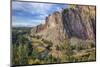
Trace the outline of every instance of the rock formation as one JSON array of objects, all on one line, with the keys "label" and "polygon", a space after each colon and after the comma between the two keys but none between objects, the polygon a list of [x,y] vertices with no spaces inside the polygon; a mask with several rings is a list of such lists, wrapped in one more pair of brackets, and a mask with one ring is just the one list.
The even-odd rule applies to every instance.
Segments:
[{"label": "rock formation", "polygon": [[41,24],[35,27],[31,30],[31,34],[32,36],[34,35],[38,35],[42,37],[44,39],[51,41],[54,45],[58,45],[62,43],[65,39],[69,39],[68,40],[74,37],[79,38],[77,39],[88,40],[95,40],[96,30],[96,17],[95,13],[96,15],[95,8],[96,10],[95,6],[76,6],[73,8],[69,8],[63,9],[63,10],[59,12],[55,12],[47,17],[46,16],[45,23],[46,24]]}]

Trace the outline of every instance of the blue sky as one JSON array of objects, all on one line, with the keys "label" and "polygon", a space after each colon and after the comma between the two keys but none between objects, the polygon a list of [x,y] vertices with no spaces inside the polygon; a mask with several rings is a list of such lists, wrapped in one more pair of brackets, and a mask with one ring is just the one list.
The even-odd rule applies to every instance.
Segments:
[{"label": "blue sky", "polygon": [[66,8],[69,6],[66,4],[56,4],[44,3],[40,3],[26,2],[19,2],[13,1],[12,4],[12,26],[29,26],[27,27],[39,25],[40,23],[44,23],[45,21],[45,17],[49,15],[50,14],[51,14],[56,11],[60,11],[62,8]]}]

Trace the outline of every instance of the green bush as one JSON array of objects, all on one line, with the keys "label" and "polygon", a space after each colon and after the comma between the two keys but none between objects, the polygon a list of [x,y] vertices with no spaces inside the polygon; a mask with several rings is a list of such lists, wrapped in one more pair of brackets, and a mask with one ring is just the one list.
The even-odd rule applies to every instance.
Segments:
[{"label": "green bush", "polygon": [[27,64],[28,53],[27,50],[28,52],[27,45],[22,45],[20,44],[17,48],[14,44],[13,50],[14,48],[13,53],[13,64]]},{"label": "green bush", "polygon": [[65,9],[64,8],[63,13],[67,13],[69,10],[70,9]]}]

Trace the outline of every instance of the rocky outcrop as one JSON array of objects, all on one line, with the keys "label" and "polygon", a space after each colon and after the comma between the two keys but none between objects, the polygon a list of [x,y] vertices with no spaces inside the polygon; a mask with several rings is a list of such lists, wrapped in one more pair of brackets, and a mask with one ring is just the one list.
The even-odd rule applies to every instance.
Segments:
[{"label": "rocky outcrop", "polygon": [[96,18],[94,17],[96,17],[95,13],[96,15],[95,10],[95,6],[75,6],[74,8],[70,8],[64,9],[63,10],[59,12],[55,12],[47,17],[46,16],[45,23],[46,24],[42,24],[35,27],[31,30],[31,35],[38,35],[42,37],[42,38],[50,41],[55,45],[63,44],[62,43],[65,39],[69,39],[68,40],[73,37],[74,37],[84,40],[95,40],[96,26]]},{"label": "rocky outcrop", "polygon": [[[95,24],[96,24],[95,21],[96,20],[95,17],[95,7],[91,6],[76,6],[76,8],[65,9],[62,13],[63,14],[62,18],[63,16],[63,21],[64,29],[66,32],[66,36],[67,34],[69,38],[74,37],[80,38],[83,39],[95,39],[95,27],[96,29]],[[66,11],[67,10],[66,14],[64,11]]]},{"label": "rocky outcrop", "polygon": [[[45,24],[41,26],[40,25],[35,28],[32,29],[32,35],[35,35],[33,34],[38,35],[42,36],[42,38],[48,40],[52,42],[52,43],[58,45],[56,44],[61,44],[61,41],[62,43],[65,37],[65,35],[63,29],[62,15],[60,12],[56,12],[54,13],[51,15],[50,15],[47,17],[46,18]],[[35,30],[35,34],[34,31],[33,30]],[[41,31],[41,29],[42,29],[42,30]]]}]

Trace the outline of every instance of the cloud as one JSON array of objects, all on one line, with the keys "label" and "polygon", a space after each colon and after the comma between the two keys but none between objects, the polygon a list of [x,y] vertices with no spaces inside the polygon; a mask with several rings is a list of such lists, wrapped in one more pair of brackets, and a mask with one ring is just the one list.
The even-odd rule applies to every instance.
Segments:
[{"label": "cloud", "polygon": [[30,25],[28,26],[34,25],[32,26],[37,25],[41,23],[44,23],[45,17],[49,15],[50,14],[51,14],[56,11],[60,11],[62,7],[67,7],[63,4],[59,5],[61,4],[57,5],[59,4],[54,4],[40,3],[27,2],[23,2],[13,1],[12,4],[12,17],[13,25],[16,26],[14,25],[19,26],[17,25],[21,26],[25,26]]},{"label": "cloud", "polygon": [[[15,10],[21,10],[25,12],[27,12],[33,14],[38,14],[42,15],[47,16],[48,12],[53,5],[54,4],[48,4],[38,3],[34,3],[20,2],[12,2],[12,6],[13,4],[12,9]],[[27,6],[26,7],[26,5],[27,5]]]}]

